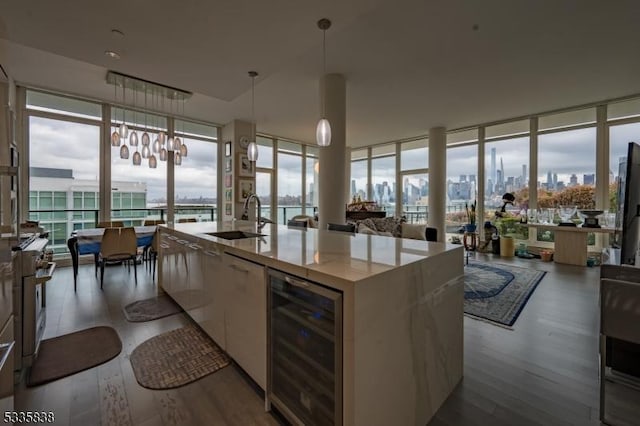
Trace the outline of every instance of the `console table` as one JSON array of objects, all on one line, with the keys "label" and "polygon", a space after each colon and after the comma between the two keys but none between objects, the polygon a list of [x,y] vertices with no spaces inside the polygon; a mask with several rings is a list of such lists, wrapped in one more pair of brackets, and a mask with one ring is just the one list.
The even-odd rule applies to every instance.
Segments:
[{"label": "console table", "polygon": [[528,228],[533,228],[553,231],[555,244],[554,257],[554,261],[558,263],[583,266],[587,265],[587,233],[615,233],[615,228],[589,228],[553,225],[537,224],[527,224]]}]

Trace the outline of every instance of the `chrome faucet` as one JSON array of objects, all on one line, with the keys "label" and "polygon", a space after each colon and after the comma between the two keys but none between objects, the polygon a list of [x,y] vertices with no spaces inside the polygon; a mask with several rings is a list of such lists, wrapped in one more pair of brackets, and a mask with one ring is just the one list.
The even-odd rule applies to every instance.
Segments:
[{"label": "chrome faucet", "polygon": [[264,218],[260,217],[261,209],[261,203],[259,197],[255,193],[251,193],[245,201],[243,209],[243,213],[240,220],[249,220],[249,207],[251,200],[255,199],[256,204],[257,208],[257,212],[256,219],[257,217],[258,227],[257,225],[258,230],[262,229],[269,221]]}]

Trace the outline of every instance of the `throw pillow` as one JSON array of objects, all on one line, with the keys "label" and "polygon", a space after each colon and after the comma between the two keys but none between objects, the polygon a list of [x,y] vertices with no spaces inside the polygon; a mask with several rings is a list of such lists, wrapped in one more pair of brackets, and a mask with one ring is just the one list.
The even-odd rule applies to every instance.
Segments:
[{"label": "throw pillow", "polygon": [[362,223],[360,223],[358,227],[358,233],[362,234],[371,235],[378,235],[378,232],[370,228],[364,224]]},{"label": "throw pillow", "polygon": [[426,232],[427,224],[412,224],[402,223],[402,238],[406,238],[420,240],[426,240]]},{"label": "throw pillow", "polygon": [[389,232],[395,237],[400,238],[402,235],[402,223],[405,221],[401,218],[397,218],[392,216],[393,217],[380,218],[376,218],[366,219],[373,222],[374,228],[379,232]]}]

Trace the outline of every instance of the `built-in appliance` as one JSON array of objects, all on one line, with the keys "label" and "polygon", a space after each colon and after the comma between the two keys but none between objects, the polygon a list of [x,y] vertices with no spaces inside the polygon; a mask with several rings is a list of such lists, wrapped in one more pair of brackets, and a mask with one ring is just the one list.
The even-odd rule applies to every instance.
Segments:
[{"label": "built-in appliance", "polygon": [[15,282],[13,294],[16,348],[15,369],[19,370],[32,365],[33,361],[37,354],[46,323],[46,292],[45,283],[50,280],[55,269],[55,263],[45,261],[45,249],[50,240],[32,235],[14,248],[16,252],[15,263]]},{"label": "built-in appliance", "polygon": [[269,401],[286,417],[293,423],[309,425],[342,425],[342,293],[279,271],[269,269],[269,290],[268,294],[269,318],[268,338],[269,348],[267,397]]},{"label": "built-in appliance", "polygon": [[13,293],[14,281],[13,258],[15,256],[11,251],[8,240],[0,240],[0,413],[2,413],[13,410],[14,360],[14,349],[15,345],[14,338]]}]

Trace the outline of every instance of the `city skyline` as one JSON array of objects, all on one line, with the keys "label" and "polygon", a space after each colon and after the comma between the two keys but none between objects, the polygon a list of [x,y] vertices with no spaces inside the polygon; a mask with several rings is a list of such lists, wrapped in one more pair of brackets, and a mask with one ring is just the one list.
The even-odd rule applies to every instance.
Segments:
[{"label": "city skyline", "polygon": [[[31,166],[67,168],[71,166],[76,177],[97,179],[99,171],[99,127],[30,116]],[[572,173],[579,177],[595,172],[595,129],[588,128],[541,135],[538,181],[546,181],[547,170],[552,170],[558,174],[558,180],[568,182]],[[216,193],[217,184],[214,170],[217,165],[211,163],[216,153],[200,152],[196,144],[190,144],[188,157],[184,159],[182,166],[176,168],[176,197],[213,197]],[[159,162],[158,169],[150,169],[146,166],[133,167],[128,160],[119,159],[116,148],[112,150],[112,174],[145,183],[148,189],[148,200],[166,198],[166,173],[163,162]],[[503,157],[505,177],[523,175],[522,165],[529,167],[529,137],[521,137],[498,142],[487,142],[485,166],[489,174],[491,162],[490,154],[492,145],[498,148],[497,155]],[[477,145],[447,148],[447,180],[456,181],[461,174],[477,174]],[[611,126],[610,133],[611,146],[609,168],[614,176],[618,174],[618,159],[626,155],[627,141],[640,141],[640,122],[621,126]],[[288,162],[281,162],[277,171],[281,189],[285,189],[291,195],[301,195],[301,168],[291,168],[291,174],[284,169],[290,166]],[[395,159],[391,156],[387,162],[374,159],[373,178],[374,183],[395,181]],[[428,168],[426,159],[407,157],[411,168]],[[366,177],[355,176],[357,190],[365,189]],[[523,145],[518,147],[518,141],[524,141]],[[60,156],[58,152],[65,152],[65,156]],[[366,160],[363,164],[366,174]],[[259,193],[263,192],[258,184]]]}]

